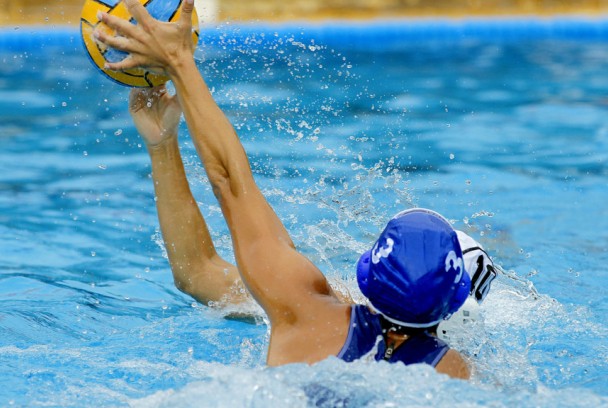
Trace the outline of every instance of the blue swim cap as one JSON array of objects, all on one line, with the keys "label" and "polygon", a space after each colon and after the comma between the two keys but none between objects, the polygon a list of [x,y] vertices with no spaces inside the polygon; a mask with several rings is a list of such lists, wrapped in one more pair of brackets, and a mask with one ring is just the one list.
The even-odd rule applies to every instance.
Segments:
[{"label": "blue swim cap", "polygon": [[470,278],[464,267],[462,251],[456,233],[448,221],[437,213],[430,210],[417,208],[401,212],[391,219],[371,250],[361,255],[357,267],[357,281],[362,292],[369,300],[373,309],[380,313],[388,320],[398,325],[419,328],[430,327],[447,318],[461,307],[470,292]]}]

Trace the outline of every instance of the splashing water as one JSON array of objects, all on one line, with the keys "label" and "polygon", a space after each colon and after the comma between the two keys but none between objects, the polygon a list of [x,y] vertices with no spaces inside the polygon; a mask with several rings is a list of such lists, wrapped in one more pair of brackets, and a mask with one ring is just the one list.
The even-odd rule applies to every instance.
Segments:
[{"label": "splashing water", "polygon": [[[354,262],[371,244],[388,218],[403,208],[418,205],[437,209],[461,229],[477,237],[504,268],[482,308],[483,320],[452,337],[451,344],[471,360],[475,368],[473,380],[465,383],[439,375],[428,367],[362,362],[347,364],[332,358],[310,367],[297,364],[272,369],[263,366],[269,333],[263,313],[254,302],[237,307],[204,308],[174,288],[157,226],[148,160],[127,114],[126,93],[92,71],[82,53],[62,46],[46,54],[62,57],[59,65],[35,54],[0,51],[0,83],[1,127],[0,174],[0,376],[2,405],[117,406],[252,406],[599,406],[606,405],[606,307],[604,294],[607,234],[605,198],[608,123],[604,113],[606,48],[603,44],[542,41],[518,44],[482,42],[404,44],[398,49],[367,50],[325,45],[304,35],[265,29],[251,35],[229,25],[209,34],[196,56],[219,104],[228,112],[248,151],[256,179],[302,251],[326,272],[333,286],[363,301],[354,278]],[[230,237],[184,126],[181,145],[192,187],[221,255],[231,260]],[[240,311],[256,316],[249,323],[229,318]]]}]

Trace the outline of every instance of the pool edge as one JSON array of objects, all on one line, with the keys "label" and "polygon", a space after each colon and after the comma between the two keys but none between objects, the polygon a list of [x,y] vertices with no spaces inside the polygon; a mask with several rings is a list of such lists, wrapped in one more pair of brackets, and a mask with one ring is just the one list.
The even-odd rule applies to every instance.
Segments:
[{"label": "pool edge", "polygon": [[[215,25],[204,25],[201,30],[202,41],[209,41],[221,35],[236,39],[254,36],[264,37],[282,35],[292,35],[298,38],[306,38],[329,45],[354,44],[360,47],[377,46],[380,41],[383,46],[389,46],[394,42],[432,40],[451,42],[469,39],[500,41],[552,39],[589,40],[608,40],[608,15],[597,18],[562,16],[547,18],[543,17],[519,18],[470,18],[454,19],[450,18],[353,20],[328,20],[320,22],[297,21],[270,23],[226,23]],[[50,28],[41,24],[40,26],[0,27],[0,50],[36,50],[42,47],[67,44],[80,46],[79,28],[74,26],[57,26]]]}]

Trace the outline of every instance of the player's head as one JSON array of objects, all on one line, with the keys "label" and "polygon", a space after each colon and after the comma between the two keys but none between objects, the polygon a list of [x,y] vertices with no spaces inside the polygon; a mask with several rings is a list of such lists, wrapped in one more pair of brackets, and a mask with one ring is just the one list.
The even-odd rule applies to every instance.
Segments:
[{"label": "player's head", "polygon": [[357,278],[360,289],[370,302],[372,308],[383,315],[388,321],[401,326],[417,328],[432,327],[455,312],[464,302],[469,294],[471,284],[469,274],[465,271],[462,252],[456,232],[447,220],[437,213],[430,210],[417,208],[401,212],[391,219],[372,248],[360,257],[357,267]]}]

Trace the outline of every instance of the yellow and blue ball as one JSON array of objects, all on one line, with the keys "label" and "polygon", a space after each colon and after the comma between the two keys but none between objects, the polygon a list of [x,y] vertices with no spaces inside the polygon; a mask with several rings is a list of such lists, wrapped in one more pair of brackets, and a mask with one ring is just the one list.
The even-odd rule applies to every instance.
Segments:
[{"label": "yellow and blue ball", "polygon": [[[107,46],[94,38],[93,32],[98,28],[111,35],[117,34],[112,29],[98,19],[97,15],[99,11],[128,20],[133,19],[122,0],[86,0],[81,15],[81,35],[87,52],[94,65],[106,76],[119,84],[131,87],[149,87],[158,86],[166,83],[169,79],[166,75],[155,73],[141,68],[137,68],[120,71],[112,71],[103,68],[106,62],[117,62],[127,57],[126,53]],[[155,19],[167,22],[173,22],[180,19],[182,0],[138,0]],[[195,46],[199,38],[199,24],[196,9],[192,14],[192,41]]]}]

